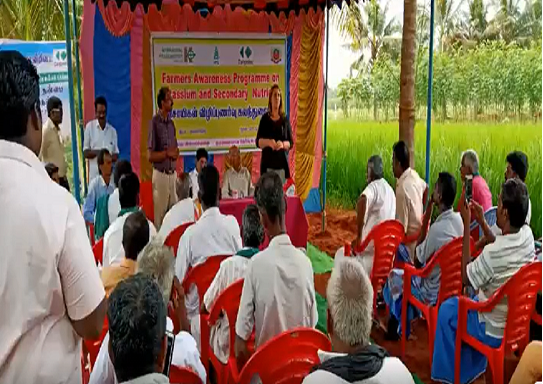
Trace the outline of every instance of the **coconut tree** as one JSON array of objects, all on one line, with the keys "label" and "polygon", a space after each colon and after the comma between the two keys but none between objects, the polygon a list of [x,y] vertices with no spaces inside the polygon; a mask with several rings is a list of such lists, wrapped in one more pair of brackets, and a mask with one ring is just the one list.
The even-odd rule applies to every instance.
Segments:
[{"label": "coconut tree", "polygon": [[401,52],[400,81],[399,125],[399,138],[407,144],[410,153],[411,165],[414,166],[414,136],[415,114],[415,61],[416,55],[417,19],[417,4],[416,0],[404,0],[404,13]]},{"label": "coconut tree", "polygon": [[[63,40],[65,37],[63,7],[63,0],[2,0],[0,3],[0,38],[4,38],[26,40]],[[77,15],[81,16],[82,12],[83,0],[76,0]]]}]

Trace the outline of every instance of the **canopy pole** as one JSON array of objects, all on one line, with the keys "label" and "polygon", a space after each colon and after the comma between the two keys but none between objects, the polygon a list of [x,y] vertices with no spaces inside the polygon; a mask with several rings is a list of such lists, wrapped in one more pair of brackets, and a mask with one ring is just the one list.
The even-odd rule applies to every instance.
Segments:
[{"label": "canopy pole", "polygon": [[429,52],[428,77],[428,87],[427,110],[427,116],[426,149],[426,157],[425,180],[429,186],[430,180],[430,161],[431,139],[431,132],[432,110],[432,96],[433,64],[433,56],[434,34],[434,0],[430,0],[431,9],[430,10],[430,29]]},{"label": "canopy pole", "polygon": [[328,106],[328,86],[329,72],[328,74],[329,66],[329,26],[330,22],[329,11],[331,4],[327,4],[326,13],[326,51],[325,74],[325,79],[324,112],[324,128],[323,151],[323,165],[322,192],[323,190],[322,199],[322,232],[326,231],[325,230],[326,216],[326,198],[327,166],[327,128]]},{"label": "canopy pole", "polygon": [[[74,45],[76,65],[77,83],[78,107],[78,121],[80,144],[80,148],[83,148],[84,135],[83,122],[82,100],[81,81],[80,59],[79,54],[79,47],[77,15],[77,11],[76,4],[75,0],[72,0],[72,19],[73,27]],[[87,196],[87,185],[86,168],[87,167],[83,166],[83,177],[84,195]],[[78,155],[79,157],[79,150]]]},{"label": "canopy pole", "polygon": [[64,0],[64,14],[65,32],[66,46],[68,70],[69,92],[70,103],[71,131],[72,139],[71,137],[72,148],[73,168],[74,192],[76,200],[81,205],[80,188],[79,167],[77,133],[75,119],[74,94],[73,85],[74,85],[73,78],[73,69],[70,30],[69,8],[69,4],[68,0]]}]

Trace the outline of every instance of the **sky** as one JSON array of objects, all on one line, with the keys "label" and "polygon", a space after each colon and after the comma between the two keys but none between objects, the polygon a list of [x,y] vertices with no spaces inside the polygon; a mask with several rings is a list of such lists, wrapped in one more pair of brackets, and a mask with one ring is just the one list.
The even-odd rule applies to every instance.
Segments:
[{"label": "sky", "polygon": [[[330,80],[328,85],[332,88],[336,88],[341,80],[349,76],[349,70],[350,66],[356,59],[357,55],[353,53],[347,48],[343,47],[348,43],[342,37],[333,21],[330,25],[329,36],[329,48],[330,52],[329,71]],[[403,0],[389,0],[388,18],[394,17],[401,22],[403,19]],[[326,50],[325,52],[324,60],[326,60]]]}]

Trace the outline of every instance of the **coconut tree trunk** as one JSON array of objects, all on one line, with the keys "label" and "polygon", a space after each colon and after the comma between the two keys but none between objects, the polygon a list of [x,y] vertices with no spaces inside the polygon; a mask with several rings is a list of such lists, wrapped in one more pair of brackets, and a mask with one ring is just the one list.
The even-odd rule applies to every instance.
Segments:
[{"label": "coconut tree trunk", "polygon": [[404,0],[404,12],[401,55],[400,92],[399,119],[399,139],[406,143],[410,152],[411,166],[414,167],[414,136],[415,114],[415,67],[416,45],[416,21],[417,7],[416,0]]}]

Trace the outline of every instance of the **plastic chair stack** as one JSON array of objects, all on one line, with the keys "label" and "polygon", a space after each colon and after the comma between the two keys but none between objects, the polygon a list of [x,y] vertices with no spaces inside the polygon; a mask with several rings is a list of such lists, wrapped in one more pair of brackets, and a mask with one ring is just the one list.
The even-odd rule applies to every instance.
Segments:
[{"label": "plastic chair stack", "polygon": [[[504,364],[505,354],[517,351],[521,354],[528,342],[530,327],[530,320],[534,313],[537,294],[542,289],[542,262],[535,262],[523,267],[485,302],[476,302],[464,297],[459,297],[458,325],[455,352],[455,383],[460,383],[461,355],[461,349],[462,343],[466,343],[486,356],[492,373],[494,384],[504,384]],[[468,334],[466,325],[467,321],[467,314],[469,310],[480,312],[491,312],[504,297],[507,297],[508,310],[504,335],[500,347],[493,348],[482,343]]]},{"label": "plastic chair stack", "polygon": [[[435,332],[437,325],[437,319],[439,306],[447,299],[454,296],[461,296],[463,286],[461,269],[462,267],[462,257],[463,237],[458,237],[447,244],[437,251],[432,257],[428,264],[423,269],[416,269],[413,265],[404,264],[404,273],[401,327],[402,327],[401,344],[401,348],[402,358],[405,358],[407,319],[407,313],[408,305],[411,304],[422,312],[426,321],[428,329],[428,336],[430,363],[430,367],[432,363]],[[418,276],[422,278],[427,278],[437,265],[441,268],[440,285],[438,295],[438,299],[435,305],[431,306],[421,302],[411,293],[412,279],[413,276]],[[472,239],[470,239],[470,248],[474,250],[474,244]]]}]

